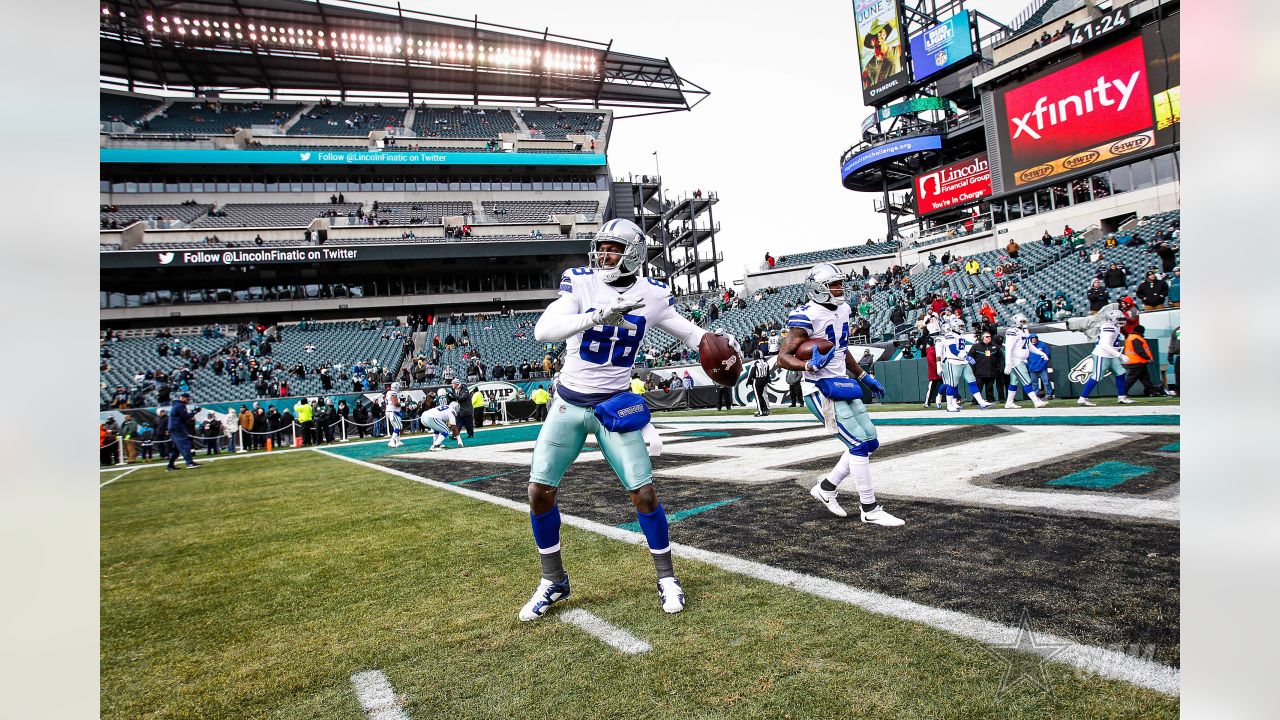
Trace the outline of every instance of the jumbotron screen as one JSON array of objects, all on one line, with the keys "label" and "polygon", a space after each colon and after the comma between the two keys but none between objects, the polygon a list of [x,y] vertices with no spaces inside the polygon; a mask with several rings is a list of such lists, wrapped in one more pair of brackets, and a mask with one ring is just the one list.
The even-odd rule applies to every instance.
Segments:
[{"label": "jumbotron screen", "polygon": [[1000,170],[1006,190],[1056,180],[1065,175],[1091,170],[1134,153],[1175,143],[1180,120],[1178,16],[1174,15],[1162,23],[1145,26],[1140,34],[1046,70],[1021,83],[993,92],[994,119],[1000,150]]}]

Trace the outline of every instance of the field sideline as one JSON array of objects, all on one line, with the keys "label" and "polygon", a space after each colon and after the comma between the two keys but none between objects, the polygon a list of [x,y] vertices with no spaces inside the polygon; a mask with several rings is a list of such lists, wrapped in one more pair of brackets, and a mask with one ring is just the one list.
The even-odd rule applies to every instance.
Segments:
[{"label": "field sideline", "polygon": [[532,626],[514,618],[537,578],[527,515],[310,450],[249,457],[173,474],[153,466],[104,472],[102,492],[102,708],[104,717],[209,717],[356,718],[364,716],[350,676],[370,669],[385,672],[409,717],[584,717],[653,714],[672,717],[975,717],[1174,717],[1178,698],[1049,663],[1050,692],[1025,679],[1002,693],[1001,683],[1010,667],[1039,670],[1038,659],[992,651],[976,641],[684,559],[677,566],[691,600],[686,613],[670,617],[658,612],[650,563],[642,548],[566,525],[563,537],[575,592],[564,609],[584,609],[652,644],[652,651],[629,657],[553,615]]}]

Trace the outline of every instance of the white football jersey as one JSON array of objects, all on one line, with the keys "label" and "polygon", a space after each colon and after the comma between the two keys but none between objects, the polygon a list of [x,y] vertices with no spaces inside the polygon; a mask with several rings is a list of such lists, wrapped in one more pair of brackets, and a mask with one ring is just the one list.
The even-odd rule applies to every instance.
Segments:
[{"label": "white football jersey", "polygon": [[672,317],[679,317],[674,308],[675,301],[666,283],[640,276],[628,289],[620,290],[603,282],[593,268],[577,267],[568,270],[562,277],[559,291],[561,295],[571,297],[577,305],[576,312],[587,313],[609,306],[617,297],[643,302],[644,306],[627,314],[626,319],[637,326],[635,331],[620,327],[597,325],[569,338],[563,366],[557,383],[574,392],[586,394],[610,393],[628,390],[637,353],[647,331],[655,327],[662,328],[665,321]]},{"label": "white football jersey", "polygon": [[402,402],[398,391],[392,390],[387,390],[384,396],[384,401],[385,411],[388,413],[393,413],[399,410],[399,404],[393,405],[392,398],[395,398],[398,403]]},{"label": "white football jersey", "polygon": [[1010,327],[1006,329],[1004,342],[1008,356],[1015,365],[1026,361],[1031,353],[1029,346],[1029,330],[1016,327]]},{"label": "white football jersey", "polygon": [[943,335],[942,344],[942,354],[941,358],[944,362],[956,365],[963,365],[968,364],[968,349],[972,345],[964,336],[957,333],[949,332]]},{"label": "white football jersey", "polygon": [[442,422],[447,426],[457,426],[457,418],[451,406],[447,405],[443,407],[437,406],[422,413],[422,418],[433,420],[438,420]]},{"label": "white football jersey", "polygon": [[846,302],[840,302],[830,309],[818,303],[810,301],[796,307],[788,317],[787,325],[805,330],[811,338],[824,338],[834,343],[835,353],[830,362],[824,367],[815,372],[804,370],[804,379],[810,381],[826,378],[847,377],[846,358],[850,328],[851,309]]},{"label": "white football jersey", "polygon": [[1099,334],[1093,354],[1102,357],[1116,357],[1123,354],[1125,339],[1119,328],[1115,324],[1105,323],[1100,326]]}]

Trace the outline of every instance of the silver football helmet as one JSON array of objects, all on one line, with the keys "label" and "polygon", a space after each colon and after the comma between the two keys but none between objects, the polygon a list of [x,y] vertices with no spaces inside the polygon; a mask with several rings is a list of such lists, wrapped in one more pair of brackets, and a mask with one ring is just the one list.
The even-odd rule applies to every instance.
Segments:
[{"label": "silver football helmet", "polygon": [[1104,323],[1108,323],[1118,325],[1122,325],[1126,318],[1125,313],[1117,308],[1114,309],[1104,310],[1100,313]]},{"label": "silver football helmet", "polygon": [[950,317],[946,324],[946,329],[951,332],[957,334],[963,334],[966,328],[963,319],[959,317]]},{"label": "silver football helmet", "polygon": [[832,263],[819,263],[813,267],[805,277],[804,286],[810,300],[822,304],[837,304],[845,301],[843,288],[840,296],[834,296],[831,291],[831,286],[839,283],[842,287],[847,277]]},{"label": "silver football helmet", "polygon": [[1021,313],[1014,314],[1011,319],[1013,326],[1022,329],[1028,328],[1029,320],[1025,314]]},{"label": "silver football helmet", "polygon": [[453,412],[456,417],[460,412],[460,407],[459,403],[455,401],[456,402],[451,402],[447,405]]},{"label": "silver football helmet", "polygon": [[400,382],[393,382],[390,386],[391,391],[397,392],[401,391],[402,387]]},{"label": "silver football helmet", "polygon": [[[603,224],[592,240],[588,260],[589,267],[596,270],[601,278],[607,283],[613,283],[625,276],[635,275],[643,265],[645,249],[645,236],[641,229],[633,222],[623,219],[612,219]],[[611,242],[623,245],[624,249],[621,257],[617,264],[611,267],[604,267],[601,263],[604,254],[599,247],[602,242]]]}]

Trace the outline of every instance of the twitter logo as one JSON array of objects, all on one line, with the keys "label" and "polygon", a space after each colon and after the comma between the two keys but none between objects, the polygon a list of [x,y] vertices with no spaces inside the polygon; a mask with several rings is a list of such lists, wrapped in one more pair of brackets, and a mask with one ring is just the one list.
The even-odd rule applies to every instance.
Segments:
[{"label": "twitter logo", "polygon": [[161,265],[168,265],[174,260],[175,254],[174,252],[165,252],[163,253],[158,253],[158,259]]},{"label": "twitter logo", "polygon": [[301,152],[300,155],[300,161],[305,162],[309,160],[312,154],[311,152]]}]

